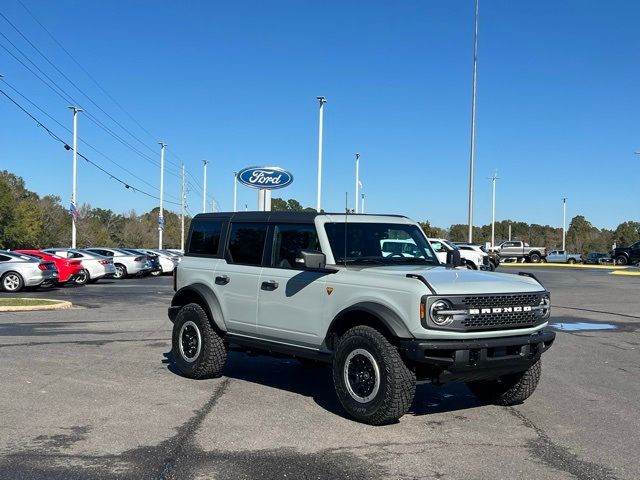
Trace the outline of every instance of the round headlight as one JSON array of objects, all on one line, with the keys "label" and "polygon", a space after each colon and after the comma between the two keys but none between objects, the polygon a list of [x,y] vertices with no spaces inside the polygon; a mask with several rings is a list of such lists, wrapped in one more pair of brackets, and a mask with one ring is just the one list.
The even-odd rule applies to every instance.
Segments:
[{"label": "round headlight", "polygon": [[432,320],[436,325],[441,326],[445,326],[453,322],[453,316],[438,313],[442,311],[452,310],[452,304],[446,300],[437,300],[431,305],[430,310],[430,315]]},{"label": "round headlight", "polygon": [[550,300],[549,296],[545,295],[544,294],[541,298],[539,306],[543,308],[540,309],[542,318],[546,319],[550,317],[550,308],[551,310]]}]

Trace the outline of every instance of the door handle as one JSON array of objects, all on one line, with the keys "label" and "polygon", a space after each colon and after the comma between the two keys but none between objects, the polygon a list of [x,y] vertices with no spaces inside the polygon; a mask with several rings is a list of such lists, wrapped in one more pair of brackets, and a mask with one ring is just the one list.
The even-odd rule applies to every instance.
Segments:
[{"label": "door handle", "polygon": [[272,280],[268,281],[262,282],[261,287],[263,290],[272,291],[278,288],[278,283]]},{"label": "door handle", "polygon": [[217,276],[215,279],[215,283],[218,285],[225,285],[229,283],[230,282],[230,278],[226,275],[221,275],[223,276]]}]

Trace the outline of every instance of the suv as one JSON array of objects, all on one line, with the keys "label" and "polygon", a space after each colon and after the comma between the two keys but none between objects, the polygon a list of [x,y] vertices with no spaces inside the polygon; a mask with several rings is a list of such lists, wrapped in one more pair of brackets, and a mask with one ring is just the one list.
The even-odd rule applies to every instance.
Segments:
[{"label": "suv", "polygon": [[640,262],[640,241],[639,241],[627,247],[618,247],[614,249],[611,255],[615,262],[615,264],[620,265],[636,264],[636,263]]},{"label": "suv", "polygon": [[[419,225],[405,217],[304,212],[241,212],[197,214],[191,223],[185,255],[174,273],[174,296],[167,314],[173,323],[172,350],[177,369],[185,376],[198,379],[221,376],[229,348],[292,356],[306,363],[310,361],[331,363],[336,394],[348,414],[361,422],[377,425],[395,421],[409,410],[418,382],[440,384],[452,381],[465,382],[480,400],[509,406],[526,400],[536,388],[541,374],[541,355],[553,344],[555,333],[546,329],[550,313],[550,296],[534,276],[484,272],[442,266]],[[381,251],[385,239],[409,239],[415,246],[413,254]]]}]

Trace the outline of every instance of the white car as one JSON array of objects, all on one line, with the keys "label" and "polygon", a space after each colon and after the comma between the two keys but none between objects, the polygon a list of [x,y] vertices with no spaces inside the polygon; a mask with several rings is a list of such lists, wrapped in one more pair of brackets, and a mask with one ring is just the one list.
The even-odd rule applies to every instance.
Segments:
[{"label": "white car", "polygon": [[140,251],[153,255],[157,256],[160,264],[161,269],[161,273],[172,273],[180,261],[178,256],[165,253],[159,250],[145,249],[137,249]]},{"label": "white car", "polygon": [[447,253],[454,250],[458,250],[463,263],[468,268],[477,270],[480,269],[490,269],[489,264],[489,259],[488,254],[479,250],[465,250],[461,249],[450,241],[445,239],[430,238],[428,239],[438,258],[443,263],[447,263]]},{"label": "white car", "polygon": [[114,276],[116,272],[112,259],[101,255],[73,249],[69,248],[49,248],[42,251],[64,258],[72,258],[81,260],[83,270],[74,282],[77,284],[82,285],[88,282],[93,283],[97,282],[100,278],[110,278]]},{"label": "white car", "polygon": [[142,275],[150,273],[151,268],[147,261],[146,255],[142,254],[136,255],[126,251],[115,248],[103,247],[91,247],[83,250],[88,252],[101,255],[112,258],[116,272],[113,278],[120,279],[124,278],[130,275]]}]

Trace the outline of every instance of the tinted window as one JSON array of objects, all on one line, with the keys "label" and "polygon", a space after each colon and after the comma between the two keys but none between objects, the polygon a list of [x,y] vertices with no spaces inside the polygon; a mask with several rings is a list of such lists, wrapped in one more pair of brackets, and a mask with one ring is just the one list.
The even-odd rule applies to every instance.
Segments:
[{"label": "tinted window", "polygon": [[218,255],[221,234],[223,226],[223,222],[202,219],[193,221],[191,236],[188,253],[192,254],[209,255]]},{"label": "tinted window", "polygon": [[267,224],[245,223],[232,223],[229,244],[229,250],[230,262],[235,263],[253,265],[261,265],[267,229]]},{"label": "tinted window", "polygon": [[285,268],[296,268],[295,258],[301,250],[320,250],[318,239],[314,224],[305,225],[300,223],[296,225],[275,225],[274,230],[272,257],[271,262],[271,266]]},{"label": "tinted window", "polygon": [[0,261],[2,262],[10,260],[10,257],[4,255],[0,255]]}]

